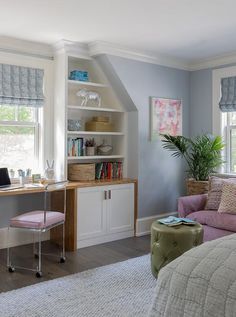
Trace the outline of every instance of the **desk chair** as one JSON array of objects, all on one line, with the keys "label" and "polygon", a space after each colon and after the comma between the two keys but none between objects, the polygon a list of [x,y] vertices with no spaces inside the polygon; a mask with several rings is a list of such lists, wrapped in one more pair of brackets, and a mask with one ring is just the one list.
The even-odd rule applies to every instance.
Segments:
[{"label": "desk chair", "polygon": [[[41,237],[42,233],[47,231],[58,226],[63,225],[62,236],[62,251],[60,257],[60,263],[65,263],[65,230],[66,208],[66,187],[67,181],[62,182],[58,182],[51,184],[45,185],[44,196],[44,210],[38,210],[25,213],[11,219],[10,224],[8,228],[8,235],[7,262],[7,266],[10,273],[14,272],[16,267],[17,268],[30,270],[36,272],[36,277],[42,277],[42,267],[41,258],[42,258]],[[36,231],[38,234],[38,254],[35,253],[35,240],[34,243],[34,254],[38,259],[38,266],[35,268],[29,268],[17,266],[14,266],[11,261],[10,254],[9,241],[10,229],[12,228],[16,228],[24,230],[33,231],[33,235]],[[48,202],[48,197],[50,192],[61,190],[65,191],[64,192],[64,204],[63,208],[64,213],[57,211],[51,211],[47,210]]]}]

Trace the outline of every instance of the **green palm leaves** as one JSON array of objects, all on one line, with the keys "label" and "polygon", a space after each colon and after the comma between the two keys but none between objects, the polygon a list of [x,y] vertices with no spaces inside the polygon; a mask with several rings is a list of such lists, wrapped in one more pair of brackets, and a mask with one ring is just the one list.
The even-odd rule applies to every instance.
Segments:
[{"label": "green palm leaves", "polygon": [[221,156],[221,152],[224,147],[224,144],[220,136],[213,137],[215,136],[207,135],[197,136],[196,138],[192,139],[181,136],[173,136],[165,134],[166,135],[162,135],[163,139],[162,138],[163,148],[164,148],[172,152],[172,157],[182,157],[186,160],[188,167],[188,171],[189,177],[192,177],[196,180],[203,181],[208,179],[210,174],[216,171],[224,162]]}]

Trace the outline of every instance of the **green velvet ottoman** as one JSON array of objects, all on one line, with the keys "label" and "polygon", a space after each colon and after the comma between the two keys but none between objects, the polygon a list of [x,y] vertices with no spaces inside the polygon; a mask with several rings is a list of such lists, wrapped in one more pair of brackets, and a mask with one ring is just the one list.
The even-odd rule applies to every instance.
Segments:
[{"label": "green velvet ottoman", "polygon": [[187,225],[182,225],[169,227],[160,223],[156,221],[151,225],[151,266],[153,275],[157,278],[160,269],[176,258],[181,255],[185,252],[193,247],[200,245],[203,241],[203,228],[201,224]]}]

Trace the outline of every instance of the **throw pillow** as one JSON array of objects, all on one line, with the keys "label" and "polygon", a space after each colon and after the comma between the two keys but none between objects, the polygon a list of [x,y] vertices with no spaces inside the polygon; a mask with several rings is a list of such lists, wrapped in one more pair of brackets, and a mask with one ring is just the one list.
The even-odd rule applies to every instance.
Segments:
[{"label": "throw pillow", "polygon": [[205,210],[218,210],[221,200],[223,185],[223,184],[228,182],[232,183],[236,183],[236,178],[232,178],[226,179],[218,177],[212,176],[209,180],[209,189]]},{"label": "throw pillow", "polygon": [[236,184],[234,183],[226,182],[223,184],[221,200],[218,212],[223,213],[227,213],[236,214]]}]

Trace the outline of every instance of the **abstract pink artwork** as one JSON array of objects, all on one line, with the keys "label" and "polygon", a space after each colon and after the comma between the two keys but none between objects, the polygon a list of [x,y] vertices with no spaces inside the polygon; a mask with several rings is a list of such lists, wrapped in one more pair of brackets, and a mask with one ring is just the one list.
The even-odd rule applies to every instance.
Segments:
[{"label": "abstract pink artwork", "polygon": [[157,140],[160,134],[169,134],[175,136],[182,134],[182,105],[181,100],[177,99],[170,99],[164,98],[152,97],[151,100],[151,140]]}]

